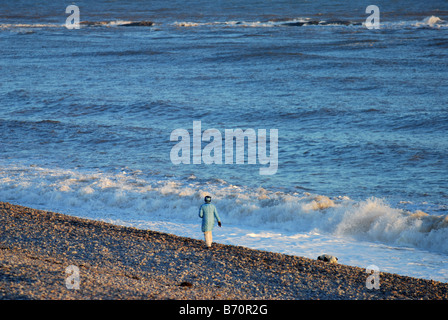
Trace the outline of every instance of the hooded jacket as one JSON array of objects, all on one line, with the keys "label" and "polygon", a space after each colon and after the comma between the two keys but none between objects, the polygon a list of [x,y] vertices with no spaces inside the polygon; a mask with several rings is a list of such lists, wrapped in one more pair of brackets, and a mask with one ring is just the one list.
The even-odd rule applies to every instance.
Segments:
[{"label": "hooded jacket", "polygon": [[212,231],[214,227],[215,223],[215,219],[220,222],[220,219],[216,208],[213,204],[209,203],[205,203],[203,204],[202,204],[199,210],[199,217],[202,218],[202,232]]}]

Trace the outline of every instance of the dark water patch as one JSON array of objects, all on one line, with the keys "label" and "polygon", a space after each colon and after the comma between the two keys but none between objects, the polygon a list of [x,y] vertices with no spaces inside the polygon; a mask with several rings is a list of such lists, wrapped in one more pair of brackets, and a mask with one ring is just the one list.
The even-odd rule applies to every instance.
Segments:
[{"label": "dark water patch", "polygon": [[95,56],[99,57],[114,56],[135,56],[137,55],[148,56],[164,54],[170,54],[166,52],[156,51],[154,51],[149,49],[131,50],[121,50],[117,49],[119,50],[108,51],[104,51],[82,52],[74,52],[70,54],[70,56],[75,57],[90,57]]},{"label": "dark water patch", "polygon": [[55,120],[42,120],[35,123],[42,124],[59,124],[62,122]]}]

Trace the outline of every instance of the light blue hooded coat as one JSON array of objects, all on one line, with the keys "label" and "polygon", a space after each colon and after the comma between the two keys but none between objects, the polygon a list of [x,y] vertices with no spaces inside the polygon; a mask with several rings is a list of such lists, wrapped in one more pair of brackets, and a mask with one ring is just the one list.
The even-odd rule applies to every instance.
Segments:
[{"label": "light blue hooded coat", "polygon": [[215,219],[220,222],[220,219],[216,208],[213,204],[209,203],[206,203],[202,204],[199,210],[199,217],[202,218],[202,232],[212,231],[215,223]]}]

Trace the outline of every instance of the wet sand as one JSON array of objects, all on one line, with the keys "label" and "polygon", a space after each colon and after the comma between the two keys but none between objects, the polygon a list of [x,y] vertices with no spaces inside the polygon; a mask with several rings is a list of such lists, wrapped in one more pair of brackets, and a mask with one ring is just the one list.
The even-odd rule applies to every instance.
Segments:
[{"label": "wet sand", "polygon": [[[83,300],[88,299],[123,300],[127,299],[162,300],[170,299],[207,300],[375,300],[448,300],[448,283],[421,279],[380,272],[380,289],[368,289],[366,285],[367,273],[361,268],[319,261],[306,258],[256,250],[238,246],[215,244],[208,250],[203,241],[152,231],[114,225],[0,202],[0,298],[8,300]],[[70,265],[79,269],[79,289],[67,289],[66,280],[70,275],[65,272]]]}]

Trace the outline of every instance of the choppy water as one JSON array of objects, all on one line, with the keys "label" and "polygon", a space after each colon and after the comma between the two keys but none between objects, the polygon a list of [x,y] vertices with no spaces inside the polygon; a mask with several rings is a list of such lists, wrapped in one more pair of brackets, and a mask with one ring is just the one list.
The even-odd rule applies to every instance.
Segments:
[{"label": "choppy water", "polygon": [[[448,142],[448,6],[445,1],[376,3],[381,11],[381,29],[371,31],[364,26],[368,2],[352,1],[345,2],[247,1],[186,1],[77,2],[83,23],[78,31],[65,29],[65,2],[4,1],[0,15],[0,183],[0,200],[104,220],[201,238],[197,210],[205,194],[212,194],[226,228],[216,229],[215,240],[316,258],[321,253],[336,253],[341,263],[363,266],[375,264],[384,271],[448,281],[447,158]],[[278,169],[275,175],[259,175],[260,164],[172,165],[170,132],[181,127],[192,133],[193,121],[201,121],[202,129],[278,129]],[[154,21],[153,26],[125,26],[131,22]]]}]

